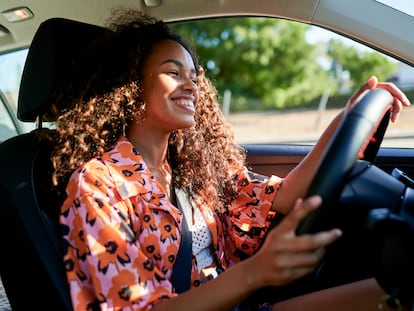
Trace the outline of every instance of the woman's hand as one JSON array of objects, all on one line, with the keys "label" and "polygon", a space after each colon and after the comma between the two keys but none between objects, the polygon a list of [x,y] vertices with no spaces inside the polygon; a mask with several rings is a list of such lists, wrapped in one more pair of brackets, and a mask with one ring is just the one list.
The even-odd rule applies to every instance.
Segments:
[{"label": "woman's hand", "polygon": [[405,106],[410,106],[410,102],[404,93],[394,84],[390,82],[378,82],[378,80],[375,76],[371,76],[365,84],[360,87],[349,99],[345,108],[345,112],[349,111],[362,97],[366,92],[373,89],[380,88],[384,89],[390,92],[394,99],[391,116],[391,121],[394,122],[397,120],[400,113],[404,105]]},{"label": "woman's hand", "polygon": [[342,233],[339,229],[335,229],[314,234],[308,234],[297,236],[295,231],[300,221],[312,211],[321,205],[321,198],[318,196],[313,196],[304,201],[298,199],[293,209],[276,228],[269,232],[261,248],[255,255],[250,258],[252,262],[251,277],[257,287],[273,285],[273,286],[284,285],[300,278],[312,272],[318,265],[325,253],[325,247],[332,243],[340,237]]}]

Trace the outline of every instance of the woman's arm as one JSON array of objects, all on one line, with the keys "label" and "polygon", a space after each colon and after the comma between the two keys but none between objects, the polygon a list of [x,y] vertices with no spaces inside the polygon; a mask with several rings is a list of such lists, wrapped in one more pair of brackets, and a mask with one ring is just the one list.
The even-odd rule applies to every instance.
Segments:
[{"label": "woman's arm", "polygon": [[[345,110],[334,119],[325,131],[309,155],[288,175],[281,189],[285,193],[277,193],[275,201],[284,208],[279,210],[287,215],[277,227],[269,232],[261,248],[252,256],[227,270],[216,278],[197,288],[193,288],[177,297],[157,303],[152,310],[156,311],[171,310],[228,310],[233,306],[239,303],[256,290],[262,287],[284,285],[302,277],[314,270],[319,263],[325,252],[325,247],[341,236],[341,231],[336,229],[309,235],[296,236],[295,231],[298,224],[303,218],[320,205],[321,201],[320,197],[311,197],[303,201],[297,198],[304,196],[310,183],[321,155],[334,131],[348,109],[357,102],[358,97],[367,90],[377,87],[389,88],[384,84],[378,84],[374,78],[368,81],[360,90],[351,97]],[[402,105],[403,94],[391,85],[389,90],[397,97],[394,115],[398,113]],[[409,102],[404,100],[404,104]]]},{"label": "woman's arm", "polygon": [[265,286],[278,286],[287,284],[313,271],[324,254],[325,247],[337,239],[342,233],[338,230],[333,230],[322,232],[316,234],[297,237],[294,233],[297,225],[305,216],[318,207],[321,201],[319,197],[314,196],[305,201],[298,200],[293,211],[288,215],[284,219],[274,230],[270,231],[268,236],[261,248],[252,256],[228,269],[216,278],[198,287],[184,293],[174,298],[157,303],[152,310],[157,311],[189,310],[193,311],[214,310],[227,310],[239,303],[256,290]]},{"label": "woman's arm", "polygon": [[311,151],[286,177],[280,190],[273,203],[272,209],[283,213],[288,214],[297,198],[303,198],[306,194],[317,168],[322,155],[332,135],[341,121],[343,117],[359,100],[367,91],[377,88],[381,88],[390,92],[394,99],[391,117],[392,122],[396,121],[403,106],[409,106],[410,102],[402,91],[397,88],[393,83],[379,83],[376,77],[371,77],[363,86],[350,97],[345,108],[332,121],[323,133],[320,138]]}]

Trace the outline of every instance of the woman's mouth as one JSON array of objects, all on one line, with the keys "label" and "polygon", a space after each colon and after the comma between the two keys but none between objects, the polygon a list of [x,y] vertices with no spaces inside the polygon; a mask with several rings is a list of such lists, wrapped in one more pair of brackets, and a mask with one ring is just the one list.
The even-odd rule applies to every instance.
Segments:
[{"label": "woman's mouth", "polygon": [[187,110],[194,112],[195,111],[195,107],[194,102],[192,99],[186,98],[176,98],[172,101],[177,105],[186,109]]}]

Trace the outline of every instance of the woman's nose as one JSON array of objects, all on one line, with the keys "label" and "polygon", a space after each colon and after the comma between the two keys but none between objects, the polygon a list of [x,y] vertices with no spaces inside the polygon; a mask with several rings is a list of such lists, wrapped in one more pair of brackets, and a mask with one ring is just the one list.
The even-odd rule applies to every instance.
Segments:
[{"label": "woman's nose", "polygon": [[198,87],[196,83],[194,78],[190,77],[186,77],[184,78],[183,79],[183,86],[181,86],[185,89],[193,91],[191,92],[196,92],[198,91]]}]

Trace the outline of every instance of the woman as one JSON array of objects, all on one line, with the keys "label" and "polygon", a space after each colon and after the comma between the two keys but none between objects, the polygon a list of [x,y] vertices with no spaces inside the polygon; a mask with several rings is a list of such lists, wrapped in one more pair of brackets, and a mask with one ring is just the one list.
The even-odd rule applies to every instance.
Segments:
[{"label": "woman", "polygon": [[[53,158],[56,183],[67,183],[67,197],[61,209],[61,222],[66,253],[64,257],[73,305],[76,310],[94,309],[117,310],[243,310],[242,301],[255,291],[266,286],[285,285],[312,272],[323,257],[325,248],[341,236],[339,229],[296,237],[295,228],[304,217],[321,204],[320,197],[313,197],[303,200],[323,149],[338,123],[349,108],[369,89],[384,88],[394,96],[393,122],[404,105],[409,105],[407,97],[391,83],[379,83],[374,76],[351,97],[344,111],[332,122],[308,156],[284,179],[274,176],[267,178],[249,172],[245,167],[245,153],[234,141],[231,129],[223,118],[216,100],[216,94],[188,45],[162,22],[147,17],[137,12],[123,12],[111,25],[114,33],[101,40],[81,67],[86,68],[80,83],[64,89],[79,92],[69,98],[62,89],[60,102],[73,102],[57,123],[59,139]],[[311,308],[320,310],[330,307],[363,310],[376,309],[378,300],[384,294],[374,280],[365,280],[357,283],[314,293],[273,305],[262,305],[267,310]],[[182,235],[185,218],[192,231],[191,289],[178,294],[171,279]],[[268,230],[271,220],[285,216],[276,229]],[[333,297],[339,295],[340,304]]]}]

